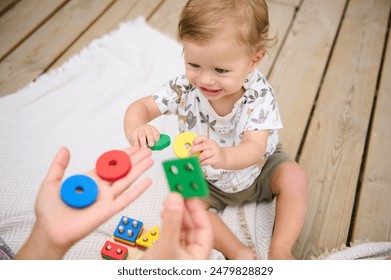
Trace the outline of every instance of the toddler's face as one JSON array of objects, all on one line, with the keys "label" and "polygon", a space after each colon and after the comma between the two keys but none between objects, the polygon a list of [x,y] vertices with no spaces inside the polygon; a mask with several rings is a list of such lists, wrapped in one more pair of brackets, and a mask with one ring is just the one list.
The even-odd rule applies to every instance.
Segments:
[{"label": "toddler's face", "polygon": [[239,44],[233,32],[228,29],[223,31],[214,38],[206,42],[202,42],[185,40],[183,41],[186,75],[189,81],[201,91],[210,102],[217,101],[224,101],[232,98],[236,100],[240,98],[244,92],[242,86],[248,74],[253,71],[262,56],[256,55],[250,56],[247,46]]}]

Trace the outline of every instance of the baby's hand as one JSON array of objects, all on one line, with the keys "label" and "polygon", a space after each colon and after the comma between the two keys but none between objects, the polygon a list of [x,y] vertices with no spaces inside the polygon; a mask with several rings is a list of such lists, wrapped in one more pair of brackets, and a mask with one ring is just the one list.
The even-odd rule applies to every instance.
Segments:
[{"label": "baby's hand", "polygon": [[160,136],[160,133],[154,126],[147,124],[140,126],[135,129],[130,133],[129,138],[129,143],[133,146],[142,148],[146,148],[148,146],[153,146],[155,142],[159,140]]},{"label": "baby's hand", "polygon": [[199,159],[202,166],[207,166],[209,165],[216,169],[223,168],[226,159],[225,154],[222,148],[214,141],[205,136],[202,135],[195,138],[193,142],[193,146],[191,150],[190,149],[190,154],[193,155],[200,152]]}]

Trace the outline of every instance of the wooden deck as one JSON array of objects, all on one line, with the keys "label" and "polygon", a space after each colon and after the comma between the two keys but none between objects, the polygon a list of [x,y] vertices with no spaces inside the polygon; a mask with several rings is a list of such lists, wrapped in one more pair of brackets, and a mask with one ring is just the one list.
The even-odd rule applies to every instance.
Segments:
[{"label": "wooden deck", "polygon": [[[285,128],[281,132],[281,139],[286,149],[308,173],[310,184],[309,208],[304,228],[294,250],[295,256],[300,259],[307,259],[356,240],[391,241],[391,146],[388,142],[391,137],[391,45],[389,33],[391,0],[269,0],[272,32],[278,33],[279,42],[260,67],[276,90]],[[93,39],[117,28],[119,23],[144,15],[150,25],[170,36],[175,36],[178,14],[187,0],[0,0],[0,97],[14,92],[47,71],[60,65],[71,56],[77,53]]]}]

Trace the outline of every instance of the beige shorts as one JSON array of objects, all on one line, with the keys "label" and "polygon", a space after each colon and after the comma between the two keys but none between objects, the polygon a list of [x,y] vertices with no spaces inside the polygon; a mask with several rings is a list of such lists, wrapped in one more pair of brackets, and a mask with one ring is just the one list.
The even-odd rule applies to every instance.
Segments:
[{"label": "beige shorts", "polygon": [[255,182],[247,189],[234,193],[227,193],[217,188],[208,182],[209,192],[209,196],[201,199],[206,203],[221,212],[226,206],[236,206],[251,202],[265,201],[269,201],[273,200],[274,196],[271,189],[271,181],[274,173],[278,166],[284,162],[291,161],[293,160],[282,150],[281,144],[278,144],[276,150],[267,160],[262,169],[262,171]]}]

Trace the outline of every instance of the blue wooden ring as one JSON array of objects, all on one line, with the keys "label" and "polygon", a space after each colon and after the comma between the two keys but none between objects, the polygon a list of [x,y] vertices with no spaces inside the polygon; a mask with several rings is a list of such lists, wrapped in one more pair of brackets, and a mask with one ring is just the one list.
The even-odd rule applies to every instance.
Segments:
[{"label": "blue wooden ring", "polygon": [[95,181],[91,178],[85,175],[75,175],[66,179],[63,183],[61,187],[61,197],[64,202],[68,205],[74,208],[84,208],[90,205],[95,202],[98,194],[98,187]]}]

